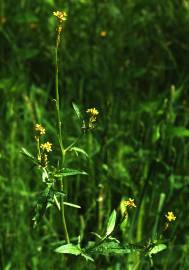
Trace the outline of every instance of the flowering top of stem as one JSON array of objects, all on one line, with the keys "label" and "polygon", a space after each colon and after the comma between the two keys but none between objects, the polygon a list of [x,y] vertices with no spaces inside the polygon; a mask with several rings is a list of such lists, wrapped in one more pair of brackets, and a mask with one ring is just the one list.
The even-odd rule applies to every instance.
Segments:
[{"label": "flowering top of stem", "polygon": [[60,22],[66,21],[67,20],[67,16],[66,12],[60,11],[54,11],[56,12],[52,12],[54,13],[52,14],[58,18]]},{"label": "flowering top of stem", "polygon": [[93,116],[97,116],[99,113],[97,109],[95,108],[90,108],[89,110],[88,108],[86,112],[92,115]]},{"label": "flowering top of stem", "polygon": [[87,109],[86,111],[89,115],[88,123],[88,127],[89,129],[93,129],[95,125],[94,124],[96,121],[96,117],[99,113],[99,111],[95,108],[89,108],[91,109]]},{"label": "flowering top of stem", "polygon": [[41,149],[44,151],[48,152],[52,151],[52,143],[48,142],[45,143],[40,145]]},{"label": "flowering top of stem", "polygon": [[40,135],[44,135],[46,131],[45,132],[45,128],[40,124],[35,124],[35,127],[34,128],[36,132]]},{"label": "flowering top of stem", "polygon": [[177,220],[176,219],[176,217],[172,211],[170,212],[168,212],[165,216],[169,223],[170,222]]},{"label": "flowering top of stem", "polygon": [[131,208],[136,207],[134,200],[134,199],[129,198],[129,199],[124,202],[125,206]]}]

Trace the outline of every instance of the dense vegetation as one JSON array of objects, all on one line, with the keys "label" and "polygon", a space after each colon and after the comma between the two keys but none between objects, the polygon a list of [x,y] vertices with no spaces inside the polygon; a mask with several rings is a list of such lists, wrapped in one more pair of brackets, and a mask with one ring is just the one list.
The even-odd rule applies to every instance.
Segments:
[{"label": "dense vegetation", "polygon": [[[0,103],[0,243],[0,269],[6,270],[75,269],[142,270],[155,269],[168,270],[189,269],[189,219],[188,214],[189,176],[189,100],[187,96],[189,79],[189,0],[75,0],[11,1],[1,0],[0,5]],[[60,22],[52,13],[58,10],[67,12],[67,21],[61,22],[60,41],[57,46],[57,29]],[[68,247],[72,242],[72,252],[76,256],[59,253],[61,247]]]}]

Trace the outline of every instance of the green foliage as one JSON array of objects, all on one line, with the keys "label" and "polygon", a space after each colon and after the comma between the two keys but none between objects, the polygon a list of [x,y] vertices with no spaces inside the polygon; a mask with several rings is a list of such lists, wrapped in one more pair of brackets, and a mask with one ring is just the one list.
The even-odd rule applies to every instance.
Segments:
[{"label": "green foliage", "polygon": [[164,244],[161,244],[157,245],[150,250],[149,253],[150,255],[159,253],[160,252],[166,249],[168,247]]},{"label": "green foliage", "polygon": [[[27,0],[16,2],[1,0],[0,5],[0,67],[0,126],[0,207],[1,217],[0,240],[0,269],[30,269],[34,270],[47,269],[97,269],[162,269],[189,270],[188,202],[189,121],[188,80],[189,8],[188,1],[170,0],[166,1],[137,0],[121,1],[92,1],[86,0],[68,1],[46,0],[39,3]],[[57,23],[51,12],[56,10],[64,10],[68,12],[68,19],[64,27],[58,52],[59,102],[55,94],[54,77],[55,63],[54,54],[56,47]],[[45,165],[45,156],[40,160],[33,127],[36,123],[40,123],[46,128],[46,134],[39,143],[52,142],[52,152],[48,152],[48,163]],[[90,130],[86,110],[95,107],[100,111],[94,130]],[[137,208],[126,208],[123,202],[131,197],[135,199]],[[172,210],[176,216],[176,220],[168,224],[164,214]],[[59,122],[55,106],[59,107]],[[66,228],[69,234],[66,238]]]},{"label": "green foliage", "polygon": [[73,169],[69,168],[65,168],[58,170],[54,173],[53,174],[54,177],[57,178],[65,177],[69,176],[80,175],[87,175],[87,173],[86,172]]},{"label": "green foliage", "polygon": [[112,255],[110,256],[116,255],[120,255],[129,254],[129,253],[142,251],[142,247],[141,249],[136,247],[137,246],[127,245],[121,245],[121,244],[114,241],[106,241],[108,242],[103,242],[103,243],[92,250],[91,252],[96,254],[105,255]]},{"label": "green foliage", "polygon": [[114,209],[110,216],[108,222],[106,232],[106,236],[109,236],[113,231],[115,226],[116,220],[116,212]]},{"label": "green foliage", "polygon": [[83,120],[82,119],[81,113],[78,106],[74,103],[72,103],[74,110],[79,120]]},{"label": "green foliage", "polygon": [[76,255],[76,256],[81,254],[82,252],[82,251],[78,246],[71,244],[66,244],[68,245],[64,245],[59,247],[55,249],[55,252],[59,253],[70,254]]},{"label": "green foliage", "polygon": [[54,194],[52,188],[52,184],[48,184],[46,188],[42,191],[37,202],[36,208],[35,211],[35,216],[33,218],[34,224],[34,228],[36,227],[41,219],[44,215],[46,211],[47,207],[50,202],[52,202]]},{"label": "green foliage", "polygon": [[82,149],[78,147],[72,147],[70,150],[75,152],[77,156],[79,152],[80,153],[84,155],[84,156],[88,158],[88,154],[86,153],[87,152]]}]

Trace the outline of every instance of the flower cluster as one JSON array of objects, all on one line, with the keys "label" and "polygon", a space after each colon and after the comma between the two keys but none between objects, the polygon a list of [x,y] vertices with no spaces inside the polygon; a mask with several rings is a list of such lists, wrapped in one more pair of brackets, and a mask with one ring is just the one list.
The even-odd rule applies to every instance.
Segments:
[{"label": "flower cluster", "polygon": [[45,151],[48,152],[52,151],[52,143],[48,142],[45,143],[40,145],[40,147],[45,153]]},{"label": "flower cluster", "polygon": [[58,32],[57,37],[57,43],[56,45],[58,49],[60,42],[60,35],[63,29],[63,22],[67,20],[67,16],[66,12],[62,11],[57,11],[53,12],[53,15],[57,17],[58,21],[57,34]]},{"label": "flower cluster", "polygon": [[[52,143],[48,142],[42,144],[40,144],[40,148],[39,150],[38,157],[38,161],[39,161],[41,166],[43,167],[47,167],[48,163],[48,157],[47,152],[48,154],[51,150],[52,152]],[[42,151],[40,151],[41,148]]]},{"label": "flower cluster", "polygon": [[97,116],[99,114],[98,110],[95,108],[90,108],[92,109],[87,109],[87,111],[85,112],[92,114],[90,115]]},{"label": "flower cluster", "polygon": [[40,124],[35,124],[34,128],[35,134],[35,138],[37,146],[37,159],[39,163],[39,166],[46,167],[47,167],[48,163],[48,156],[47,154],[52,151],[52,143],[48,142],[48,141],[44,143],[41,143],[41,136],[45,134],[46,132],[45,128]]},{"label": "flower cluster", "polygon": [[135,200],[130,198],[124,202],[124,205],[127,207],[131,208],[135,208],[136,206],[134,201]]},{"label": "flower cluster", "polygon": [[165,216],[169,223],[170,222],[177,220],[176,219],[176,217],[172,211],[170,212],[168,212]]},{"label": "flower cluster", "polygon": [[34,126],[35,132],[36,132],[38,136],[44,135],[45,133],[46,132],[44,127],[40,124],[35,124],[35,128]]},{"label": "flower cluster", "polygon": [[66,12],[60,11],[54,11],[56,12],[52,12],[54,13],[52,14],[58,18],[60,22],[66,21],[67,20],[67,16]]},{"label": "flower cluster", "polygon": [[89,114],[88,128],[90,129],[94,128],[94,123],[96,122],[97,116],[99,113],[99,111],[95,108],[91,108],[86,110],[87,114]]}]

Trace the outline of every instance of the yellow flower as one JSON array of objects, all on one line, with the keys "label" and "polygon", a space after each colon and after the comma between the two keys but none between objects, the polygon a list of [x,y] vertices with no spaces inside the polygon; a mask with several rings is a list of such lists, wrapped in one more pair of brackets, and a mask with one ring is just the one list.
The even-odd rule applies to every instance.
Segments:
[{"label": "yellow flower", "polygon": [[88,126],[89,129],[93,129],[95,127],[94,123],[96,122],[96,117],[99,113],[99,111],[95,108],[89,108],[91,109],[87,109],[86,111],[89,115]]},{"label": "yellow flower", "polygon": [[172,211],[170,212],[169,212],[164,216],[167,218],[168,222],[171,222],[176,220],[176,217]]},{"label": "yellow flower", "polygon": [[41,149],[44,151],[48,152],[52,151],[52,143],[48,142],[45,143],[40,145]]},{"label": "yellow flower", "polygon": [[99,113],[97,109],[95,108],[90,108],[89,110],[88,108],[86,112],[92,115],[93,116],[97,116]]},{"label": "yellow flower", "polygon": [[61,22],[66,21],[67,20],[67,16],[66,12],[60,11],[55,11],[57,12],[53,12],[53,15],[57,17],[60,21]]},{"label": "yellow flower", "polygon": [[131,208],[136,207],[134,200],[134,199],[129,198],[129,199],[124,202],[125,206]]},{"label": "yellow flower", "polygon": [[45,133],[45,128],[43,127],[41,126],[43,125],[37,124],[35,126],[35,130],[38,134],[39,132],[39,135],[44,135]]},{"label": "yellow flower", "polygon": [[106,37],[107,36],[107,32],[105,31],[101,31],[100,34],[101,37]]}]

